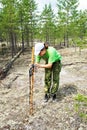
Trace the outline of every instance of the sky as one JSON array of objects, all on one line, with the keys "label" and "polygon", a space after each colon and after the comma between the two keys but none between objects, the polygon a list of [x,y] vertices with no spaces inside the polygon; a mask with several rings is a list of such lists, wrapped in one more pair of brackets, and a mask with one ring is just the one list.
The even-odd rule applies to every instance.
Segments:
[{"label": "sky", "polygon": [[[57,9],[56,10],[56,6],[57,0],[35,0],[38,5],[38,10],[41,11],[42,11],[45,4],[47,4],[51,3],[52,7],[52,8],[54,11],[55,13]],[[87,0],[79,0],[79,5],[78,9],[80,10],[81,9],[82,10],[87,9]]]}]

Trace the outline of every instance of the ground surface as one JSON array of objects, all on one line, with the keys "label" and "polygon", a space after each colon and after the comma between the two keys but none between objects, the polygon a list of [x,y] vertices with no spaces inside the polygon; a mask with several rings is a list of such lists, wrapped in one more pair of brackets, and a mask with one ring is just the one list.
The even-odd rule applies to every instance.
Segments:
[{"label": "ground surface", "polygon": [[[43,69],[37,70],[35,73],[34,86],[34,115],[32,116],[29,115],[29,77],[28,75],[29,65],[31,61],[31,54],[27,52],[23,55],[21,55],[19,59],[16,60],[13,66],[9,72],[6,78],[0,81],[0,130],[87,130],[87,120],[80,118],[79,114],[75,110],[75,104],[76,102],[74,98],[78,93],[85,95],[87,95],[87,49],[82,50],[82,54],[80,56],[77,49],[76,54],[74,48],[69,48],[67,49],[63,49],[59,50],[62,56],[63,56],[62,61],[63,66],[62,69],[60,77],[60,85],[59,92],[57,96],[57,101],[54,102],[50,99],[48,103],[44,103],[44,71]],[[84,110],[87,115],[87,105],[86,107],[85,105]],[[0,61],[0,65],[4,64],[5,63]]]}]

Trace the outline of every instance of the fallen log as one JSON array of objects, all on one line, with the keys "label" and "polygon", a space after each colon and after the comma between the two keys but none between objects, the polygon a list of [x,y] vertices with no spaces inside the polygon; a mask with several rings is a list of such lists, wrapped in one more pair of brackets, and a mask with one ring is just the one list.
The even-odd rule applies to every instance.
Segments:
[{"label": "fallen log", "polygon": [[87,64],[87,62],[81,61],[83,62],[77,62],[71,63],[63,64],[61,65],[65,67],[66,66],[67,66],[79,64]]},{"label": "fallen log", "polygon": [[10,69],[12,66],[15,60],[21,55],[22,51],[21,49],[10,61],[8,61],[6,65],[2,68],[0,68],[0,80],[6,77],[7,73]]}]

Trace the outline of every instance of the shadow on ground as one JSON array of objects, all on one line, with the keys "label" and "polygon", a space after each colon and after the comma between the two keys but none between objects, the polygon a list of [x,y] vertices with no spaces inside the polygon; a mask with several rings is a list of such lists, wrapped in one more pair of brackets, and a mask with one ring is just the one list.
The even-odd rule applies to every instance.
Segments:
[{"label": "shadow on ground", "polygon": [[57,98],[58,100],[62,100],[63,98],[73,94],[77,94],[77,86],[76,86],[73,84],[64,84],[63,87],[62,85],[60,89],[59,87],[59,90],[57,94]]}]

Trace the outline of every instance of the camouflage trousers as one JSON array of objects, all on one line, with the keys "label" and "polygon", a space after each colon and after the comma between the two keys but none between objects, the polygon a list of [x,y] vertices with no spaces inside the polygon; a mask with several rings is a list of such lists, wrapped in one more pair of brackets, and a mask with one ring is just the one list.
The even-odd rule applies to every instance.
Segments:
[{"label": "camouflage trousers", "polygon": [[53,63],[53,65],[51,69],[47,69],[46,67],[45,72],[45,87],[44,87],[46,95],[47,94],[53,94],[57,93],[59,86],[59,78],[61,70],[61,65],[62,67],[61,62],[58,61],[58,62]]}]

